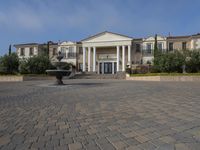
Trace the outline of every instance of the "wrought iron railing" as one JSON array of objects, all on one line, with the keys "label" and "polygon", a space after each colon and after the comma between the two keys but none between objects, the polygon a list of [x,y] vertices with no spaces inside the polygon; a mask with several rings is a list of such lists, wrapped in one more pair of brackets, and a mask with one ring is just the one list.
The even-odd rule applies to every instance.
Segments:
[{"label": "wrought iron railing", "polygon": [[67,58],[74,59],[76,58],[76,53],[72,52],[74,53],[70,52],[72,53],[67,53]]},{"label": "wrought iron railing", "polygon": [[[142,52],[143,57],[145,57],[146,55],[146,57],[150,56],[154,56],[154,49],[150,49],[146,50],[148,49],[143,49]],[[165,49],[159,50],[161,53],[166,53],[168,51]]]}]

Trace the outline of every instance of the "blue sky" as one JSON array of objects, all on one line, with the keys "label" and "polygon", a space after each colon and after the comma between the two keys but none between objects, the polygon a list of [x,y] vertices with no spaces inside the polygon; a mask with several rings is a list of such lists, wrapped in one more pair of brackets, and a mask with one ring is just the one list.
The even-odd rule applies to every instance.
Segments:
[{"label": "blue sky", "polygon": [[200,0],[0,0],[0,55],[6,54],[9,44],[33,42],[43,43],[49,40],[52,40],[56,42],[60,40],[63,41],[69,40],[78,41],[89,36],[106,30],[123,34],[136,38],[140,37],[144,37],[156,34],[168,35],[169,31],[173,35],[181,35],[194,34],[200,32],[200,13],[199,8],[200,4]]}]

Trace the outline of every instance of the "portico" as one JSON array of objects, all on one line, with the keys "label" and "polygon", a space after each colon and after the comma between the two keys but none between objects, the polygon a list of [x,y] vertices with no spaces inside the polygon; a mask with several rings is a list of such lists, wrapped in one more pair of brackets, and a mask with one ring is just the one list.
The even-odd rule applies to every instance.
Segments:
[{"label": "portico", "polygon": [[101,33],[83,40],[82,39],[83,55],[83,72],[94,72],[100,74],[114,74],[117,72],[121,71],[125,71],[127,65],[131,67],[132,57],[131,52],[132,38],[125,36],[109,32],[104,32],[102,33]]}]

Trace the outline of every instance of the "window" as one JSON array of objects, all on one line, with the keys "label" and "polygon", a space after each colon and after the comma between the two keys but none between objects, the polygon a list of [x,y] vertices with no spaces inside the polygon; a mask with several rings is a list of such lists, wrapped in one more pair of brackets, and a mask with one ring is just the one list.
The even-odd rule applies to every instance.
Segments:
[{"label": "window", "polygon": [[140,44],[136,44],[136,52],[140,52],[141,50],[141,45]]},{"label": "window", "polygon": [[182,50],[186,50],[187,46],[186,48],[187,43],[186,42],[182,42]]},{"label": "window", "polygon": [[53,48],[53,56],[57,55],[57,48]]},{"label": "window", "polygon": [[74,51],[74,47],[69,47],[69,53],[73,53]]},{"label": "window", "polygon": [[65,47],[61,47],[61,54],[62,54],[65,59],[66,57],[66,48]]},{"label": "window", "polygon": [[20,48],[20,56],[24,56],[25,55],[25,51],[24,48]]},{"label": "window", "polygon": [[163,50],[163,46],[162,48],[163,44],[162,43],[158,43],[158,50]]},{"label": "window", "polygon": [[32,56],[33,54],[33,49],[34,51],[33,47],[30,47],[29,51],[29,55]]},{"label": "window", "polygon": [[153,44],[148,43],[147,46],[147,53],[150,54],[151,54],[151,45]]},{"label": "window", "polygon": [[169,51],[173,51],[173,43],[171,41],[169,44]]},{"label": "window", "polygon": [[79,47],[79,54],[83,54],[83,48],[81,47]]},{"label": "window", "polygon": [[75,58],[76,56],[74,51],[74,47],[69,47],[68,56],[68,58]]}]

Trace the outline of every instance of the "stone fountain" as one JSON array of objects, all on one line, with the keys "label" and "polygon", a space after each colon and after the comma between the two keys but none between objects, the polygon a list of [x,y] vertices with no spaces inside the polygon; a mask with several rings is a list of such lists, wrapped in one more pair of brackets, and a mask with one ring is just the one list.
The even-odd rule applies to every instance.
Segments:
[{"label": "stone fountain", "polygon": [[57,68],[53,70],[46,70],[47,74],[51,76],[55,76],[57,80],[56,81],[56,85],[64,85],[62,80],[63,76],[69,76],[71,73],[71,71],[62,69],[63,67],[66,63],[67,62],[63,62],[61,61],[63,58],[63,54],[62,56],[61,52],[58,52],[58,56],[56,57],[58,61],[51,62],[53,63],[51,64]]}]

